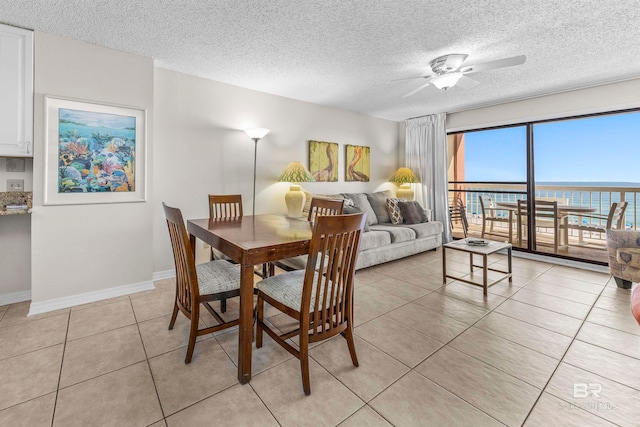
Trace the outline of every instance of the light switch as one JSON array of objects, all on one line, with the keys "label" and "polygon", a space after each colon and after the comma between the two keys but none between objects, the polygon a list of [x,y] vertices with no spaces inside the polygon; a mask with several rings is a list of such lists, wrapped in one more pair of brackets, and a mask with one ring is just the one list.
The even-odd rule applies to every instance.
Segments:
[{"label": "light switch", "polygon": [[10,192],[20,192],[24,191],[24,180],[22,179],[8,179],[7,182],[7,191]]}]

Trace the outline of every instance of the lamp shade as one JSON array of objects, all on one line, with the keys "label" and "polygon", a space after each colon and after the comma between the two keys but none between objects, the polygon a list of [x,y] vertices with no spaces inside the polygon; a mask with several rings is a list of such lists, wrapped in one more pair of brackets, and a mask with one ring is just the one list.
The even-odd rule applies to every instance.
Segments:
[{"label": "lamp shade", "polygon": [[270,132],[270,130],[265,128],[250,128],[248,129],[244,129],[244,132],[252,139],[261,139],[265,136]]},{"label": "lamp shade", "polygon": [[278,179],[279,182],[289,182],[293,183],[306,182],[315,182],[314,178],[304,165],[300,161],[296,161],[288,164],[288,165]]},{"label": "lamp shade", "polygon": [[432,79],[431,82],[435,87],[442,90],[446,90],[455,85],[462,76],[462,73],[458,72],[453,73],[449,73],[440,75]]},{"label": "lamp shade", "polygon": [[411,169],[405,167],[401,167],[390,177],[388,181],[393,183],[400,184],[413,183],[417,183],[421,180],[415,175]]}]

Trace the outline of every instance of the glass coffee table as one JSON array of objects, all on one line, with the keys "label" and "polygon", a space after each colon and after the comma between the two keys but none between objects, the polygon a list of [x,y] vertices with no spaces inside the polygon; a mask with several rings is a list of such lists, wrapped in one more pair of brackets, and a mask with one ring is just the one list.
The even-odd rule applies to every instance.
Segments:
[{"label": "glass coffee table", "polygon": [[[505,242],[500,242],[482,239],[467,238],[446,243],[442,245],[442,252],[443,284],[446,284],[446,279],[450,278],[473,285],[482,287],[484,297],[487,297],[488,287],[507,279],[511,284],[512,280],[512,244]],[[482,284],[477,283],[463,278],[451,275],[447,273],[446,255],[446,250],[455,250],[469,253],[470,272],[474,273],[474,267],[478,268],[482,268],[483,273]],[[488,267],[488,256],[504,249],[507,251],[508,269],[506,271]],[[504,274],[505,275],[489,283],[488,280],[488,270]],[[474,255],[478,255],[482,257],[482,265],[474,265]]]}]

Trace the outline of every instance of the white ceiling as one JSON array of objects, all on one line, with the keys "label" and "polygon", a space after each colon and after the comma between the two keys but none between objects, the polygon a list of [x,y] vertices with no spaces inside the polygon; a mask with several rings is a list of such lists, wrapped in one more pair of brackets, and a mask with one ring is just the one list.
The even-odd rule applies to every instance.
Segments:
[{"label": "white ceiling", "polygon": [[[0,22],[55,34],[154,58],[156,66],[260,91],[397,121],[441,111],[450,112],[598,84],[640,77],[640,8],[637,0],[442,0],[133,0],[0,0]],[[427,74],[430,60],[447,53],[469,53],[464,66],[524,54],[527,58],[525,65],[482,72],[473,75],[481,84],[471,89],[453,88],[445,92],[430,86],[410,98],[401,97],[423,83],[421,79],[396,82],[390,80]]]}]

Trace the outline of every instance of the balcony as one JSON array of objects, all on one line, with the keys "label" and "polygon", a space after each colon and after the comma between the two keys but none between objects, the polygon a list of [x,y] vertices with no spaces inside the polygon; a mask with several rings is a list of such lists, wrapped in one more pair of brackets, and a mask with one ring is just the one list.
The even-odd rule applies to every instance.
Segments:
[{"label": "balcony", "polygon": [[[609,212],[612,203],[623,201],[628,203],[624,216],[623,228],[637,230],[640,214],[640,187],[591,185],[585,182],[585,185],[536,185],[535,190],[536,198],[551,198],[564,201],[567,205],[587,208],[595,214],[606,216]],[[524,185],[492,184],[450,184],[449,193],[450,206],[458,196],[462,199],[466,209],[466,215],[469,226],[468,235],[472,237],[481,237],[483,219],[479,196],[489,196],[498,209],[501,203],[514,203],[518,200],[526,198]],[[561,242],[556,253],[553,243],[554,239],[554,228],[537,227],[535,238],[536,242],[534,250],[541,252],[582,260],[607,264],[606,237],[605,233],[589,232],[569,228],[567,242]],[[485,238],[495,240],[508,240],[508,222],[495,222],[491,234],[485,234]],[[587,223],[605,225],[606,220],[583,217],[570,212],[567,220],[569,224]],[[513,246],[528,249],[528,241],[525,236],[519,241],[517,237],[517,214],[513,211],[512,236]],[[453,238],[462,238],[464,235],[461,222],[456,220],[453,224]],[[497,215],[507,217],[508,211],[496,211]]]}]

